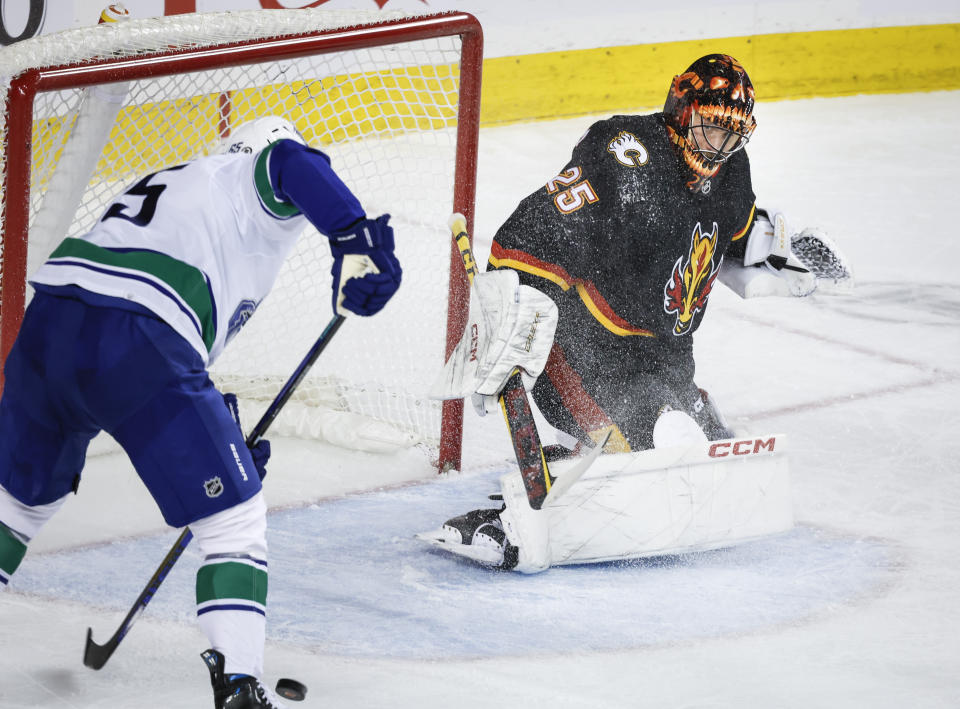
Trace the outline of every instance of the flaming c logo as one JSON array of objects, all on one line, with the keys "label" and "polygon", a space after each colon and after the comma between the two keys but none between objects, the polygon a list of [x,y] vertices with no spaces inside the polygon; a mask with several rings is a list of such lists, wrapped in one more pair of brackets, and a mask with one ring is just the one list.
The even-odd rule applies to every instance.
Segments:
[{"label": "flaming c logo", "polygon": [[669,314],[676,313],[676,319],[673,331],[674,335],[684,335],[690,331],[694,316],[704,308],[720,269],[722,257],[714,264],[719,230],[714,221],[712,232],[704,235],[699,222],[693,230],[690,249],[684,265],[684,257],[677,258],[670,278],[664,288],[664,311]]}]

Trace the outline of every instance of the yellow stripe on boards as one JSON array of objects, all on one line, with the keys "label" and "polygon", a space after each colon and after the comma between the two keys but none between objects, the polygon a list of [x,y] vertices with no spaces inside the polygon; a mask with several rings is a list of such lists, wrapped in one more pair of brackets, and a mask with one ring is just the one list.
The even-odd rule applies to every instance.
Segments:
[{"label": "yellow stripe on boards", "polygon": [[[717,52],[731,54],[743,63],[755,85],[758,101],[880,93],[960,89],[960,23],[761,35],[637,45],[493,58],[484,60],[481,124],[494,124],[598,113],[657,109],[663,105],[671,80],[700,56]],[[229,92],[231,125],[258,116],[281,113],[292,119],[310,143],[322,145],[371,133],[386,136],[414,129],[453,127],[456,123],[459,66],[441,64],[335,76],[312,82],[297,82]],[[122,110],[99,165],[99,179],[124,179],[195,157],[197,142],[217,142],[221,95],[208,94],[186,99],[153,102]],[[63,117],[34,121],[33,160],[35,181],[46,182],[45,154],[60,154],[71,125]],[[182,140],[189,130],[197,133],[192,140]]]},{"label": "yellow stripe on boards", "polygon": [[699,57],[711,53],[728,53],[743,63],[755,86],[758,101],[837,96],[865,93],[890,93],[960,89],[960,24],[913,26],[772,34],[569,51],[487,59],[485,63],[481,122],[488,124],[627,110],[631,107],[661,108],[672,79]]}]

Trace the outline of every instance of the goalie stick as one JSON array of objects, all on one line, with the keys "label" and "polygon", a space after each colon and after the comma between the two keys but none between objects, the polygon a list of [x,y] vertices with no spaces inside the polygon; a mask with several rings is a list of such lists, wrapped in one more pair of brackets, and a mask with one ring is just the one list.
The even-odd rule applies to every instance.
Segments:
[{"label": "goalie stick", "polygon": [[[92,628],[88,628],[82,664],[95,670],[102,669],[139,616],[144,610],[194,536],[189,528],[184,529],[148,582],[111,638],[101,646],[92,639]],[[333,317],[246,439],[247,448],[251,448],[257,445],[277,416],[345,320],[345,316],[337,314]]]},{"label": "goalie stick", "polygon": [[[531,508],[539,511],[547,500],[552,501],[561,495],[582,475],[603,449],[606,439],[601,442],[573,468],[565,474],[562,483],[550,473],[519,367],[514,368],[498,398],[506,423]],[[449,225],[458,250],[471,287],[479,271],[473,253],[465,218],[462,214],[456,213],[451,216]]]},{"label": "goalie stick", "polygon": [[[498,398],[507,425],[530,505],[534,509],[540,509],[554,481],[548,469],[528,398],[524,388],[520,368],[514,368]],[[456,212],[451,218],[449,224],[471,288],[479,271],[473,255],[470,237],[467,230],[465,216]]]}]

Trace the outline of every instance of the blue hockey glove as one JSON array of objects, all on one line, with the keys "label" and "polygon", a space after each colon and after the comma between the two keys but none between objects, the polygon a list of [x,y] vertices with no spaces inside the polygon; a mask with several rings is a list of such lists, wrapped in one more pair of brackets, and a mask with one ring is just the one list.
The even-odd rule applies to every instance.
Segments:
[{"label": "blue hockey glove", "polygon": [[[266,474],[266,466],[271,454],[271,448],[269,440],[261,439],[256,445],[249,449],[260,480],[262,481]],[[244,435],[240,420],[238,402],[237,396],[232,393],[225,393],[223,396],[224,402],[236,422],[242,436]]]},{"label": "blue hockey glove", "polygon": [[333,281],[333,309],[338,314],[345,310],[364,316],[370,316],[380,311],[398,289],[401,281],[402,269],[394,253],[393,229],[387,224],[391,215],[385,214],[374,220],[362,219],[348,228],[331,234],[330,238],[331,252],[334,258],[332,271]]},{"label": "blue hockey glove", "polygon": [[271,445],[269,440],[265,439],[261,439],[256,445],[249,449],[260,480],[262,481],[267,473],[266,466],[271,454]]}]

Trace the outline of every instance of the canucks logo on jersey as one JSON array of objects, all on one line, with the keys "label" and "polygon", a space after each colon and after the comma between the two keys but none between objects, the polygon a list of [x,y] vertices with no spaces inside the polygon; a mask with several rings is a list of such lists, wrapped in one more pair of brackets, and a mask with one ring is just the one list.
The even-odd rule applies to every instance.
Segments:
[{"label": "canucks logo on jersey", "polygon": [[690,247],[685,264],[683,255],[677,259],[670,278],[664,288],[664,312],[677,315],[672,333],[678,336],[690,333],[695,315],[704,309],[722,263],[722,256],[716,259],[716,248],[719,232],[718,225],[714,221],[712,232],[704,235],[699,221],[693,230]]},{"label": "canucks logo on jersey", "polygon": [[240,302],[229,321],[226,343],[230,342],[252,316],[259,304],[252,300],[246,299]]}]

